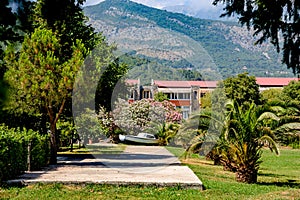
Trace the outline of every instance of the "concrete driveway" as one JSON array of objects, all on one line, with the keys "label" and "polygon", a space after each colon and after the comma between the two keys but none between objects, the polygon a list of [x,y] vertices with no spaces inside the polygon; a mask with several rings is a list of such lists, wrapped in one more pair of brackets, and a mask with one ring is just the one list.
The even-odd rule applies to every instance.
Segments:
[{"label": "concrete driveway", "polygon": [[181,166],[180,161],[164,147],[156,146],[134,146],[128,145],[123,153],[119,154],[105,154],[73,158],[65,157],[59,157],[58,165],[53,165],[42,171],[27,172],[17,179],[8,181],[9,184],[24,184],[26,185],[34,183],[53,183],[76,184],[92,183],[101,184],[134,185],[136,184],[162,186],[176,186],[181,185],[182,187],[203,189],[202,183],[189,167],[185,166]]}]

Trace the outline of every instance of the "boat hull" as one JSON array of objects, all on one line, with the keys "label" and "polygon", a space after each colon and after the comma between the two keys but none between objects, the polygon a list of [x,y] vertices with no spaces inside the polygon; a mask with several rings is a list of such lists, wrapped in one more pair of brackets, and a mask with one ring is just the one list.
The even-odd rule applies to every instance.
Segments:
[{"label": "boat hull", "polygon": [[121,142],[133,144],[151,145],[157,145],[159,144],[159,140],[157,139],[148,138],[144,138],[136,136],[128,135],[119,135],[119,138]]}]

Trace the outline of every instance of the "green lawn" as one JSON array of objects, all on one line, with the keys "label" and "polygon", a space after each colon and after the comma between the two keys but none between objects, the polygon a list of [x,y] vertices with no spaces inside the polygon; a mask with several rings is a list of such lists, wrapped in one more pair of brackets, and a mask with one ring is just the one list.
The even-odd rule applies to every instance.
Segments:
[{"label": "green lawn", "polygon": [[198,160],[192,159],[186,162],[192,163],[189,166],[203,182],[206,188],[206,189],[202,194],[209,199],[262,199],[300,199],[300,150],[281,150],[281,156],[278,157],[268,151],[263,152],[263,163],[262,163],[259,171],[258,182],[257,184],[247,184],[237,183],[235,180],[235,174],[227,171],[223,171],[222,167],[211,165],[212,163],[202,159]]},{"label": "green lawn", "polygon": [[[202,181],[206,189],[203,191],[192,189],[182,189],[179,187],[164,188],[156,187],[134,186],[89,185],[72,185],[50,184],[46,185],[40,184],[33,185],[21,188],[16,187],[4,188],[0,188],[0,199],[91,199],[219,199],[256,199],[270,200],[277,199],[300,199],[300,150],[283,149],[280,156],[278,157],[268,151],[263,152],[263,162],[261,165],[257,184],[245,184],[235,182],[235,178],[234,173],[223,171],[221,166],[214,166],[211,161],[208,161],[203,158],[194,158],[182,161],[189,166]],[[178,155],[182,154],[182,150],[173,148],[170,150]]]}]

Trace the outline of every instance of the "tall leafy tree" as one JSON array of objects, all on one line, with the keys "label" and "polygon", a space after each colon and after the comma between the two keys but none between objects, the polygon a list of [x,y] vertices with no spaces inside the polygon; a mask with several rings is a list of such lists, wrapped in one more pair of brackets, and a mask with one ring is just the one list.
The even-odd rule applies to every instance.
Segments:
[{"label": "tall leafy tree", "polygon": [[[281,98],[283,102],[284,105],[282,106],[284,109],[282,113],[282,115],[288,120],[286,121],[290,123],[285,126],[279,133],[281,139],[284,144],[299,146],[300,146],[300,127],[299,123],[293,123],[295,120],[299,122],[300,120],[299,118],[300,114],[300,82],[298,81],[293,81],[288,84],[288,85],[284,87],[281,94]],[[289,121],[292,119],[292,122]]]},{"label": "tall leafy tree", "polygon": [[[15,34],[13,30],[13,26],[15,26],[16,22],[16,16],[12,13],[11,8],[7,7],[9,6],[9,2],[8,0],[4,0],[0,2],[0,26],[0,56],[1,61],[2,61],[4,54],[4,49],[7,43],[15,37]],[[3,75],[3,71],[1,74]]]},{"label": "tall leafy tree", "polygon": [[[62,52],[64,56],[60,59],[69,59],[72,55],[72,45],[77,41],[75,40],[80,39],[87,49],[92,50],[101,40],[100,34],[96,33],[92,27],[87,24],[87,19],[82,10],[82,6],[85,0],[39,0],[35,1],[27,0],[3,0],[0,4],[0,60],[2,61],[4,54],[3,55],[4,50],[8,44],[17,41],[21,43],[25,34],[33,32],[34,28],[38,28],[41,24],[46,24],[47,28],[53,31],[59,39],[62,45]],[[2,68],[1,74],[3,75],[6,68]]]},{"label": "tall leafy tree", "polygon": [[239,74],[235,77],[231,77],[224,80],[223,83],[224,91],[227,98],[237,101],[239,105],[243,105],[247,102],[249,103],[253,102],[257,104],[261,103],[260,102],[260,99],[259,86],[256,82],[256,80],[254,76],[249,76],[245,73],[241,74]]},{"label": "tall leafy tree", "polygon": [[24,33],[28,29],[29,15],[29,9],[33,3],[25,0],[2,0],[0,3],[0,78],[2,79],[6,69],[3,60],[4,56],[4,52],[7,46],[8,45],[14,43],[21,43],[23,39]]},{"label": "tall leafy tree", "polygon": [[266,102],[274,100],[277,100],[275,99],[279,100],[280,97],[282,92],[282,89],[272,88],[271,89],[265,90],[261,92],[261,95],[262,101]]},{"label": "tall leafy tree", "polygon": [[12,13],[11,8],[8,7],[10,1],[6,0],[2,0],[4,1],[0,1],[0,49],[0,104],[2,104],[4,99],[5,99],[5,85],[2,80],[5,70],[5,68],[3,64],[3,60],[5,47],[11,38],[13,38],[15,34],[14,33],[12,29],[12,28],[15,24],[16,16]]},{"label": "tall leafy tree", "polygon": [[115,58],[107,67],[104,68],[100,78],[98,82],[95,99],[96,106],[96,110],[98,111],[100,107],[98,106],[100,106],[104,107],[107,111],[111,111],[112,110],[111,106],[113,93],[115,88],[116,87],[120,87],[124,88],[125,84],[122,78],[126,73],[128,70],[128,68],[126,64],[122,63],[119,62],[119,59]]},{"label": "tall leafy tree", "polygon": [[[86,52],[83,52],[85,58],[90,54],[90,52],[96,48],[101,48],[106,45],[104,41],[106,39],[99,33],[95,32],[94,28],[87,23],[88,18],[83,14],[82,6],[85,0],[37,0],[34,5],[33,14],[34,24],[33,22],[34,27],[38,27],[42,24],[53,32],[59,40],[61,45],[60,58],[62,61],[66,60],[71,59],[72,55],[73,49],[72,45],[77,41],[75,40],[80,40],[87,50]],[[65,108],[64,115],[70,119],[72,119],[72,98],[70,97],[67,101],[66,110]],[[109,51],[109,56],[102,54],[97,56],[108,58],[111,54]],[[105,46],[103,49],[107,49]]]},{"label": "tall leafy tree", "polygon": [[[60,55],[57,55],[61,61],[66,61],[72,58],[73,54],[73,44],[76,43],[76,40],[80,40],[81,42],[88,51],[82,52],[85,58],[94,48],[102,48],[105,38],[99,33],[95,32],[93,28],[87,22],[88,18],[84,14],[82,10],[82,5],[84,2],[84,0],[64,0],[60,1],[54,0],[38,0],[33,3],[31,14],[32,26],[36,28],[42,25],[48,29],[52,31],[59,40],[60,46]],[[72,120],[72,98],[71,96],[66,100],[66,105],[63,114],[66,119]]]},{"label": "tall leafy tree", "polygon": [[224,113],[225,109],[224,108],[226,103],[229,99],[237,101],[241,105],[245,104],[249,104],[252,102],[259,104],[261,103],[261,96],[259,90],[259,86],[256,82],[255,76],[250,76],[249,77],[247,73],[243,73],[236,76],[230,77],[222,81],[219,81],[216,88],[212,91],[201,98],[202,108],[208,108],[213,109],[214,112],[220,112]]},{"label": "tall leafy tree", "polygon": [[42,20],[46,23],[47,27],[53,31],[59,38],[62,45],[62,53],[67,60],[72,56],[72,45],[77,39],[81,40],[84,45],[86,49],[91,50],[101,41],[101,36],[96,32],[92,26],[87,24],[88,18],[83,14],[82,6],[85,0],[37,0],[35,7],[34,13],[36,22],[36,26],[40,26],[40,21]]},{"label": "tall leafy tree", "polygon": [[0,91],[1,121],[3,124],[4,120],[8,118],[6,113],[2,109],[3,102],[5,101],[7,93],[7,84],[3,80],[3,76],[7,69],[4,61],[5,51],[8,45],[12,45],[13,44],[17,47],[23,41],[24,33],[29,30],[31,26],[29,22],[30,16],[30,9],[33,3],[29,0],[2,0],[0,3]]},{"label": "tall leafy tree", "polygon": [[[282,61],[287,65],[287,67],[292,69],[294,73],[300,74],[300,2],[296,0],[278,0],[274,1],[266,0],[214,0],[213,5],[221,4],[221,3],[225,4],[225,12],[220,16],[232,16],[237,13],[241,24],[254,29],[254,35],[259,36],[257,43],[262,43],[269,39],[271,43],[275,46],[278,52],[282,50],[283,57]],[[283,41],[280,40],[282,36]]]},{"label": "tall leafy tree", "polygon": [[61,59],[61,55],[62,46],[59,40],[52,31],[44,28],[37,28],[32,35],[26,36],[23,43],[20,52],[16,54],[13,49],[9,49],[6,54],[5,60],[7,64],[8,70],[5,74],[5,80],[10,84],[12,91],[10,104],[11,108],[17,110],[18,112],[47,114],[51,133],[51,163],[56,163],[57,146],[56,137],[56,124],[62,113],[65,107],[66,100],[70,97],[76,74],[83,62],[83,52],[85,52],[84,45],[78,40],[72,47],[72,56],[69,60]]},{"label": "tall leafy tree", "polygon": [[217,89],[216,87],[213,91],[207,93],[202,97],[201,98],[201,108],[208,109],[212,109],[216,112],[224,113],[225,109],[224,109],[226,101],[228,100],[228,98],[225,93],[224,86],[223,82],[220,81],[217,85]]},{"label": "tall leafy tree", "polygon": [[299,104],[300,100],[300,82],[298,81],[291,81],[288,85],[283,88],[282,92],[282,96],[283,100],[285,100],[287,102],[295,101],[296,102]]}]

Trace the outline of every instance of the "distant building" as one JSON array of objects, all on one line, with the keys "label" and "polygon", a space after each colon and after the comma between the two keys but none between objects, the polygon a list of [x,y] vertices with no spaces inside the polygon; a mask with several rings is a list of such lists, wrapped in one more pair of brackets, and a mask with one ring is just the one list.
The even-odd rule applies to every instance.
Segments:
[{"label": "distant building", "polygon": [[261,91],[269,89],[275,89],[277,88],[281,89],[289,84],[289,82],[294,81],[298,81],[298,78],[284,78],[264,77],[256,77],[256,81],[259,86],[259,90]]},{"label": "distant building", "polygon": [[184,118],[188,118],[188,116],[190,113],[199,109],[201,104],[201,97],[203,97],[205,93],[216,88],[217,81],[164,81],[154,80],[152,84],[155,88],[154,92],[161,92],[167,95],[168,98],[177,108],[181,109]]},{"label": "distant building", "polygon": [[[217,86],[218,81],[170,81],[152,80],[150,85],[141,85],[139,79],[137,80],[127,80],[127,84],[129,85],[130,90],[129,98],[129,102],[146,98],[154,98],[154,93],[161,92],[166,94],[170,102],[172,102],[175,106],[181,110],[184,118],[187,119],[190,113],[199,109],[201,105],[201,98],[208,92],[214,90]],[[261,91],[273,88],[282,88],[287,85],[293,80],[297,81],[297,78],[281,78],[261,77],[257,77],[256,81],[259,86],[259,90]]]}]

